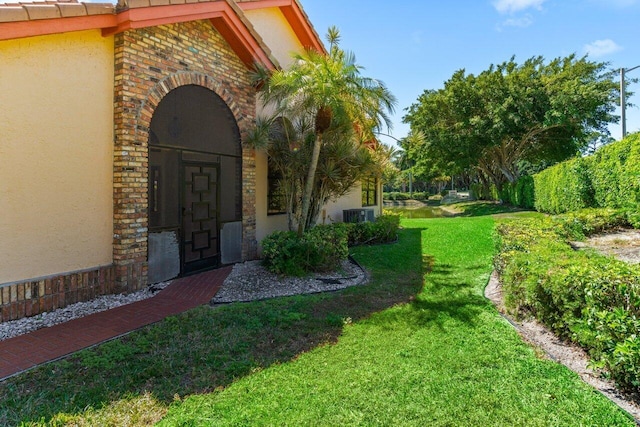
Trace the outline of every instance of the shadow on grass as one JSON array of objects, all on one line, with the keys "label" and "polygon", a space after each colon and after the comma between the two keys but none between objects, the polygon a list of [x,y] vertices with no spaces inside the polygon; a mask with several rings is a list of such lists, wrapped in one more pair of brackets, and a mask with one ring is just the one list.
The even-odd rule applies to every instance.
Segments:
[{"label": "shadow on grass", "polygon": [[431,326],[442,329],[449,325],[453,325],[452,321],[464,323],[472,326],[477,324],[478,316],[490,307],[490,302],[482,295],[477,292],[475,286],[471,283],[466,282],[464,278],[458,278],[452,266],[436,264],[426,276],[425,281],[424,291],[400,312],[387,311],[376,314],[374,323],[380,326],[389,326],[400,323],[415,329]]},{"label": "shadow on grass", "polygon": [[457,205],[463,209],[463,212],[455,214],[456,217],[473,217],[482,216],[503,214],[519,212],[525,212],[526,210],[513,206],[492,202],[472,202],[468,203],[464,203]]},{"label": "shadow on grass", "polygon": [[80,414],[87,408],[100,409],[117,401],[149,393],[165,407],[177,396],[211,392],[255,371],[266,368],[275,363],[284,363],[318,346],[337,342],[345,323],[358,321],[395,305],[412,301],[422,286],[424,273],[433,269],[433,260],[421,256],[421,228],[402,229],[398,244],[354,248],[354,257],[368,268],[373,277],[369,284],[331,293],[283,298],[250,303],[234,304],[214,308],[200,307],[143,329],[127,336],[75,354],[63,360],[46,365],[0,383],[0,425],[16,425],[22,422],[46,422],[62,413],[73,415]]}]

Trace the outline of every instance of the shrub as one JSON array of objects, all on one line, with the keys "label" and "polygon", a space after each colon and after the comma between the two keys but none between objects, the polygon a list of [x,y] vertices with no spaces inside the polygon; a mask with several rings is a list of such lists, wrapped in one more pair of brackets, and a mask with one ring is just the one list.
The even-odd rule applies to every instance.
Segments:
[{"label": "shrub", "polygon": [[263,254],[263,263],[271,271],[278,274],[296,276],[302,276],[312,272],[319,272],[332,270],[343,260],[348,257],[347,236],[347,229],[345,224],[336,224],[332,225],[319,225],[309,230],[300,238],[293,231],[277,231],[264,238],[262,242]]},{"label": "shrub", "polygon": [[497,189],[493,184],[489,186],[484,185],[479,183],[471,184],[470,190],[471,194],[474,199],[479,200],[495,201],[500,200],[500,195]]},{"label": "shrub", "polygon": [[624,210],[616,209],[596,209],[590,208],[555,216],[554,221],[559,227],[558,231],[564,237],[580,240],[587,236],[620,227],[628,227],[630,224],[629,218],[629,213]]},{"label": "shrub", "polygon": [[511,205],[529,209],[534,208],[534,182],[532,176],[527,175],[522,177],[513,183],[505,183],[500,194],[500,199],[504,202]]},{"label": "shrub", "polygon": [[574,340],[589,351],[596,365],[607,369],[613,378],[622,388],[637,391],[640,386],[640,343],[638,333],[640,329],[640,266],[628,264],[599,254],[593,251],[574,251],[566,241],[577,234],[586,235],[628,223],[629,210],[595,210],[591,209],[557,217],[504,223],[496,227],[496,241],[498,250],[494,262],[503,284],[506,306],[513,313],[521,315],[533,315],[563,337]]},{"label": "shrub", "polygon": [[640,204],[640,133],[636,133],[620,141],[602,147],[592,156],[572,159],[548,168],[534,176],[535,208],[540,211],[555,214],[568,212],[588,207],[597,208],[620,208],[637,209]]},{"label": "shrub", "polygon": [[394,200],[392,201],[401,200],[407,200],[409,199],[409,195],[408,193],[398,192],[387,192],[383,193],[383,199],[386,200]]},{"label": "shrub", "polygon": [[303,276],[312,272],[320,272],[333,270],[340,262],[348,257],[348,245],[388,243],[397,240],[400,219],[399,215],[387,212],[380,216],[373,222],[351,223],[337,223],[329,225],[319,225],[309,230],[300,239],[294,231],[277,231],[262,239],[263,265],[274,273],[291,276]]},{"label": "shrub", "polygon": [[374,222],[366,222],[346,224],[348,228],[348,242],[349,246],[368,244],[373,244],[388,243],[396,240],[400,221],[400,215],[391,213],[385,213],[382,215],[378,216]]}]

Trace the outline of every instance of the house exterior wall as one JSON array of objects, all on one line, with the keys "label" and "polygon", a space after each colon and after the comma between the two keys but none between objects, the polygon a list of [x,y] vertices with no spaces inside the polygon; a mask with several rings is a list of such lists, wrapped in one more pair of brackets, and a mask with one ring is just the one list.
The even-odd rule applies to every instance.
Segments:
[{"label": "house exterior wall", "polygon": [[[1,320],[40,312],[40,297],[50,296],[47,303],[43,300],[42,310],[63,306],[78,296],[64,295],[64,277],[91,272],[99,275],[110,269],[112,258],[113,62],[113,38],[104,36],[97,30],[0,41],[0,108],[2,115],[0,122],[0,236],[0,306],[3,312]],[[53,289],[52,278],[59,278],[61,284]],[[90,284],[87,276],[86,287],[96,284],[92,276]],[[66,291],[71,292],[69,279]],[[105,292],[93,290],[86,293]]]},{"label": "house exterior wall", "polygon": [[301,52],[303,47],[282,13],[278,7],[261,9],[249,10],[244,13],[265,43],[270,48],[272,54],[277,60],[282,68],[288,68],[293,61],[292,52]]},{"label": "house exterior wall", "polygon": [[[147,284],[148,215],[148,148],[149,128],[153,112],[164,96],[172,90],[183,85],[194,84],[209,88],[222,98],[234,114],[242,138],[255,119],[255,90],[251,84],[249,72],[224,39],[207,20],[202,20],[126,31],[115,36],[115,153],[113,170],[114,234],[113,255],[118,286],[126,290],[139,289]],[[243,206],[243,260],[257,257],[255,198],[255,152],[243,146],[242,196]]]}]

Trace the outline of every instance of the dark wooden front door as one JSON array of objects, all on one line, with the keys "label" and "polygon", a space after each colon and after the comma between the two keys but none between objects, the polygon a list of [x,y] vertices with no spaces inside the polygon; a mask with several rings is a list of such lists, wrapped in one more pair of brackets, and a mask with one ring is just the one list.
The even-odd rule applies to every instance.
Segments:
[{"label": "dark wooden front door", "polygon": [[183,172],[182,237],[181,241],[182,249],[182,270],[184,274],[209,268],[216,268],[220,262],[219,223],[219,169],[218,164],[213,163],[189,162],[183,164]]}]

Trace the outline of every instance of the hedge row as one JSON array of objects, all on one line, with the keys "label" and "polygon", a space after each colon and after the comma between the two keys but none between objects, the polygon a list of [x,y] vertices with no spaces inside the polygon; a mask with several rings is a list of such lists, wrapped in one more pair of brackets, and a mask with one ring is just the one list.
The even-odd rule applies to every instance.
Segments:
[{"label": "hedge row", "polygon": [[425,201],[429,199],[430,195],[428,192],[415,192],[411,193],[405,192],[383,192],[383,199],[386,200],[400,201],[405,200],[416,200]]},{"label": "hedge row", "polygon": [[551,167],[533,176],[524,176],[514,183],[506,183],[500,192],[494,187],[488,189],[478,185],[471,186],[476,198],[483,200],[501,200],[506,203],[525,208],[534,208],[539,211],[554,214],[564,213],[586,208],[637,208],[640,204],[640,134],[633,134],[625,139],[601,148],[592,156],[571,159]]},{"label": "hedge row", "polygon": [[534,176],[535,196],[535,208],[540,211],[551,213],[564,213],[587,207],[602,208],[637,208],[640,204],[640,134],[634,134],[621,141],[602,147],[593,155],[588,157],[572,159],[549,168],[539,173]]},{"label": "hedge row", "polygon": [[528,209],[533,209],[535,200],[534,193],[534,181],[532,176],[524,176],[514,183],[505,183],[500,191],[493,184],[488,187],[484,185],[476,183],[471,185],[471,192],[474,199],[481,200],[491,200],[495,201],[499,200],[504,203]]},{"label": "hedge row", "polygon": [[583,211],[559,217],[516,221],[499,224],[497,228],[497,241],[498,253],[495,259],[495,266],[501,277],[507,307],[513,314],[534,316],[558,334],[583,346],[590,354],[596,366],[606,369],[621,388],[632,391],[640,391],[640,280],[640,265],[633,265],[589,251],[576,251],[567,242],[572,239],[614,227],[630,225],[630,211],[608,209]]}]

